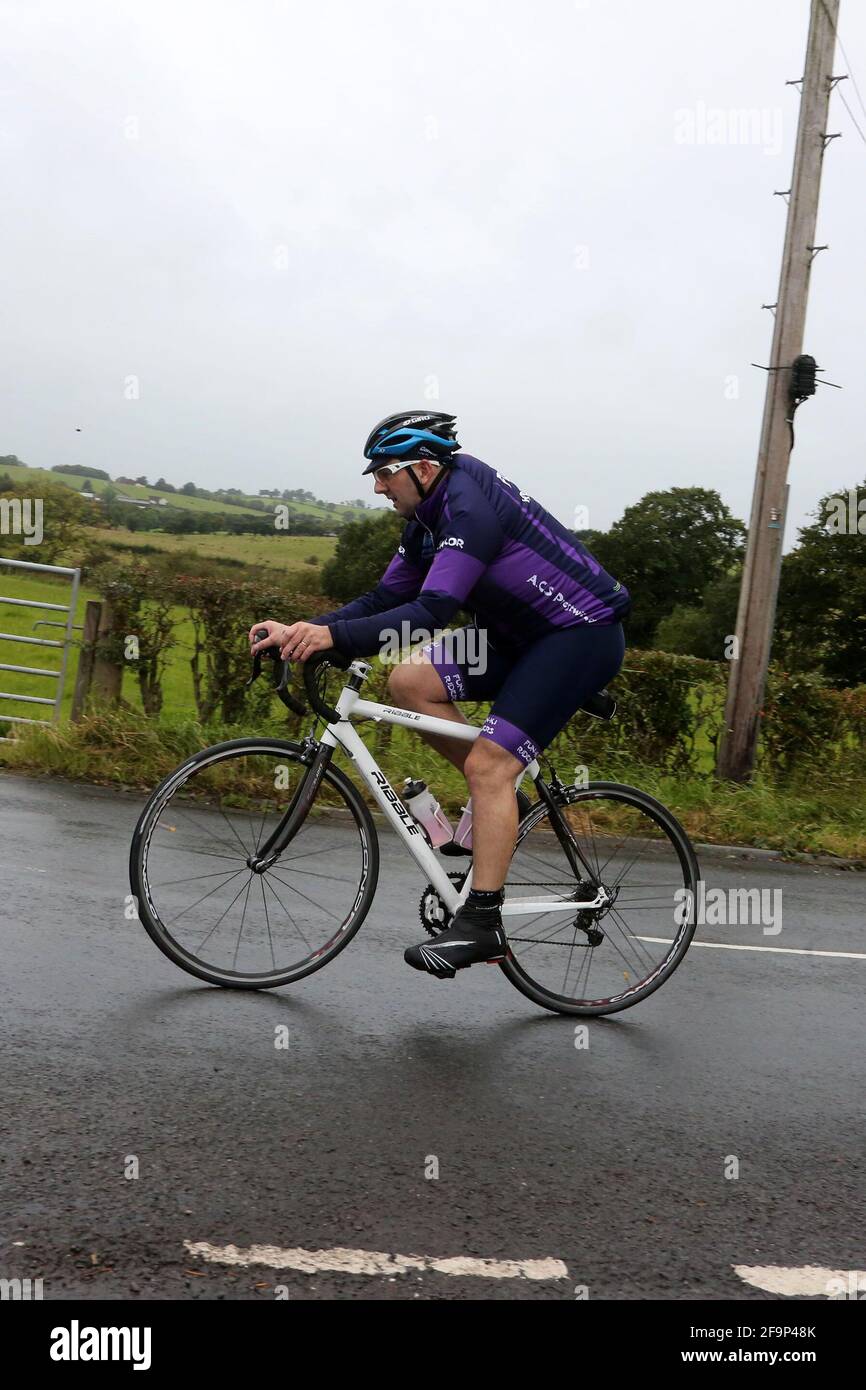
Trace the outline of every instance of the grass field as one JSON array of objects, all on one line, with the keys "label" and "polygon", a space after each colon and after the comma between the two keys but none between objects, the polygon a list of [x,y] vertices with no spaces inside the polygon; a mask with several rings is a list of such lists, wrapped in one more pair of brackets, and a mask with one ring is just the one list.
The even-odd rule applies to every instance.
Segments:
[{"label": "grass field", "polygon": [[[270,505],[276,505],[279,499],[255,499],[248,495],[235,501],[219,501],[170,492],[137,484],[123,484],[97,479],[90,479],[92,489],[97,495],[110,486],[127,497],[145,499],[149,497],[163,497],[174,507],[200,512],[224,512],[228,509],[237,513],[261,516],[267,513],[244,504],[252,500],[263,500]],[[56,473],[49,470],[13,465],[2,465],[0,473],[8,473],[14,482],[36,487],[46,481],[56,484],[60,483],[80,492],[86,475]],[[293,512],[323,520],[331,520],[339,524],[366,514],[359,509],[337,504],[330,510],[305,501],[292,500],[288,504]]]},{"label": "grass field", "polygon": [[[336,539],[329,537],[308,537],[279,533],[272,536],[256,535],[230,535],[222,533],[203,535],[173,535],[160,532],[131,532],[122,529],[94,528],[92,534],[101,541],[113,547],[147,552],[148,547],[169,554],[189,553],[213,559],[230,559],[257,566],[263,566],[302,576],[312,589],[318,587],[317,575],[324,563],[331,558],[336,547]],[[318,563],[314,566],[306,563],[309,556],[315,556]]]},{"label": "grass field", "polygon": [[[46,626],[34,627],[34,623],[45,620],[65,622],[65,614],[3,603],[5,597],[68,605],[71,587],[68,581],[30,576],[0,566],[0,632],[56,640],[63,638],[60,629]],[[175,716],[194,717],[195,707],[189,662],[193,651],[193,627],[184,609],[176,609],[175,646],[171,648],[163,684],[165,710]],[[0,663],[31,666],[54,671],[60,671],[61,649],[0,640]],[[57,685],[52,677],[0,671],[0,690],[11,694],[53,698]],[[0,723],[5,715],[37,719],[53,719],[51,707],[2,699],[0,703]],[[60,715],[61,722],[69,718],[78,660],[78,649],[70,651]],[[133,662],[128,665],[123,677],[122,696],[134,708],[141,709],[141,699]],[[81,585],[74,622],[82,626],[87,600],[97,600],[100,594],[86,585]],[[280,614],[238,613],[239,643],[244,644],[244,633],[255,620]],[[315,571],[301,560],[298,568],[307,575],[315,575]],[[227,539],[250,540],[259,538],[223,538]],[[310,538],[295,538],[295,544]],[[267,544],[271,538],[260,538]],[[287,540],[276,544],[289,545]],[[202,540],[219,538],[198,537]]]},{"label": "grass field", "polygon": [[[0,632],[53,640],[62,640],[63,634],[59,628],[44,626],[45,621],[66,622],[66,614],[56,612],[15,606],[2,601],[6,597],[67,605],[71,594],[71,582],[32,577],[0,565]],[[6,664],[24,665],[59,671],[61,663],[61,649],[0,640],[0,661]],[[4,671],[0,673],[0,687],[4,692],[54,698],[57,683],[51,678]],[[52,708],[2,699],[0,703],[0,721],[5,714],[37,719],[53,718]],[[69,657],[69,668],[60,718],[68,718],[78,654],[72,650]],[[98,596],[81,588],[74,622],[82,625],[87,600]],[[44,625],[34,627],[38,621]]]}]

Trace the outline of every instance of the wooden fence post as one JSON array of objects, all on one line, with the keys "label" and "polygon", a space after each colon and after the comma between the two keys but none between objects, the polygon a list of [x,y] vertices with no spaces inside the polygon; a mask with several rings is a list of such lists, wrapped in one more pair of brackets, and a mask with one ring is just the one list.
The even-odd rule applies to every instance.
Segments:
[{"label": "wooden fence post", "polygon": [[86,607],[83,633],[71,711],[71,722],[79,723],[83,716],[86,702],[90,692],[95,660],[95,647],[102,609],[102,604],[97,601],[88,601]]},{"label": "wooden fence post", "polygon": [[113,635],[114,623],[114,609],[110,601],[103,599],[96,641],[97,645],[92,676],[91,689],[94,702],[113,705],[117,705],[120,699],[123,673],[123,665],[105,657],[103,644]]}]

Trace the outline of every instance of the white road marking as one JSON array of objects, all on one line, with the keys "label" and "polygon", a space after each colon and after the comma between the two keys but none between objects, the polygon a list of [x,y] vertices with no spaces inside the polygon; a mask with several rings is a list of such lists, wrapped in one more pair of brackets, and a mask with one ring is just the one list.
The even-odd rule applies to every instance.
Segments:
[{"label": "white road marking", "polygon": [[569,1277],[566,1265],[558,1259],[507,1261],[461,1257],[441,1258],[409,1255],[404,1256],[381,1252],[338,1247],[321,1250],[254,1245],[242,1250],[233,1245],[218,1247],[204,1241],[196,1242],[184,1240],[184,1247],[190,1255],[215,1263],[244,1266],[257,1264],[279,1269],[293,1269],[305,1273],[335,1272],[371,1275],[396,1275],[412,1270],[424,1270],[461,1277],[474,1276],[489,1278],[522,1278],[534,1280],[551,1280]]},{"label": "white road marking", "polygon": [[834,1269],[816,1266],[791,1267],[734,1265],[734,1270],[739,1277],[753,1286],[774,1294],[794,1296],[803,1296],[846,1297],[848,1290],[853,1290],[856,1298],[858,1289],[866,1296],[866,1271]]},{"label": "white road marking", "polygon": [[[729,943],[719,943],[693,940],[690,945],[690,949],[696,947],[750,951],[793,954],[852,959],[866,960],[866,953],[796,948],[788,948]],[[672,944],[673,939],[644,936],[638,936],[636,939],[646,942],[661,944]]]}]

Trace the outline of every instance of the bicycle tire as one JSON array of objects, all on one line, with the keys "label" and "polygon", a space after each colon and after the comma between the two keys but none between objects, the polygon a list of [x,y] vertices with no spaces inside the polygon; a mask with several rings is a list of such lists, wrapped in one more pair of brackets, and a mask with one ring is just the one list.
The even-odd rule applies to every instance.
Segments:
[{"label": "bicycle tire", "polygon": [[[572,1016],[600,1016],[617,1012],[641,1002],[665,983],[682,962],[694,935],[696,924],[697,885],[700,873],[696,854],[687,833],[673,814],[661,803],[647,793],[626,784],[599,781],[588,783],[585,788],[570,788],[567,796],[560,792],[553,794],[556,806],[573,806],[608,794],[648,814],[667,834],[675,850],[692,894],[690,909],[674,939],[672,949],[652,976],[616,998],[595,1003],[575,1002],[538,984],[519,963],[511,951],[499,967],[511,984],[526,997],[549,1011]],[[549,813],[546,804],[538,801],[520,821],[515,854],[528,833]]]},{"label": "bicycle tire", "polygon": [[355,786],[343,771],[329,763],[321,780],[339,792],[354,818],[364,851],[362,879],[348,919],[328,947],[298,969],[269,971],[256,975],[245,975],[211,966],[201,961],[175,941],[162,922],[147,883],[147,859],[150,840],[161,814],[175,793],[196,770],[243,752],[260,752],[301,762],[301,745],[289,740],[250,737],[231,740],[204,749],[189,758],[163,780],[150,796],[142,811],[133,834],[129,863],[130,884],[141,923],[161,952],[187,973],[224,988],[249,989],[273,988],[293,983],[322,968],[346,947],[362,925],[375,895],[379,871],[379,850],[378,835],[370,812]]}]

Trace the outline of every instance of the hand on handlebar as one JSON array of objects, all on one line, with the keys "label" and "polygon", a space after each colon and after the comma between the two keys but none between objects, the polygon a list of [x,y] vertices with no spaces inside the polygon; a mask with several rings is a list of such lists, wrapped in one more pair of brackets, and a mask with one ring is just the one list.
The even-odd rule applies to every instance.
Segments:
[{"label": "hand on handlebar", "polygon": [[280,650],[280,658],[305,662],[315,653],[331,649],[334,645],[329,629],[323,625],[299,621],[285,628],[285,640]]},{"label": "hand on handlebar", "polygon": [[[265,620],[254,624],[249,633],[251,654],[255,655],[269,647],[278,647],[281,659],[305,662],[315,653],[333,648],[333,642],[329,629],[325,626],[301,621],[288,625],[271,620]],[[267,631],[267,638],[256,641],[257,634],[262,630]]]},{"label": "hand on handlebar", "polygon": [[[288,628],[272,620],[265,620],[254,625],[248,634],[253,658],[253,672],[245,686],[251,686],[261,673],[263,655],[271,655],[275,664],[276,693],[285,705],[299,714],[305,714],[305,707],[288,689],[289,659],[281,654],[287,646],[292,646],[292,635],[294,629],[311,630],[314,635],[324,634],[326,641],[318,640],[314,650],[311,641],[304,654],[295,658],[303,664],[303,681],[306,694],[313,711],[329,723],[337,723],[340,714],[323,700],[317,686],[318,670],[321,665],[333,665],[342,670],[349,669],[352,658],[334,648],[328,629],[315,624],[297,623]],[[295,646],[301,641],[295,633]]]}]

